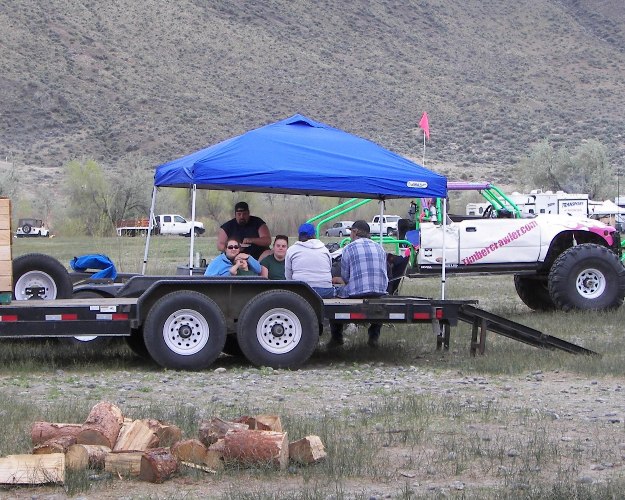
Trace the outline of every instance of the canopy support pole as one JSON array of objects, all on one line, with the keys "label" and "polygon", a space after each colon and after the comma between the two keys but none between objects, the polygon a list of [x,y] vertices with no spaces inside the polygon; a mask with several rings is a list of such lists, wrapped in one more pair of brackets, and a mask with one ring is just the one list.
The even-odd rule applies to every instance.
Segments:
[{"label": "canopy support pole", "polygon": [[446,270],[446,247],[447,209],[446,198],[443,198],[443,202],[442,205],[443,209],[442,220],[443,229],[442,246],[442,258],[441,281],[441,300],[445,300],[445,292]]},{"label": "canopy support pole", "polygon": [[194,251],[195,229],[196,200],[197,185],[193,183],[192,190],[192,196],[191,219],[190,238],[189,265],[189,275],[192,276],[193,274],[193,261]]},{"label": "canopy support pole", "polygon": [[149,217],[148,227],[148,231],[147,235],[141,274],[145,275],[146,271],[149,248],[151,235],[153,231],[154,225],[155,215],[154,215],[156,195],[157,193],[157,186],[153,186],[153,190],[151,203]]}]

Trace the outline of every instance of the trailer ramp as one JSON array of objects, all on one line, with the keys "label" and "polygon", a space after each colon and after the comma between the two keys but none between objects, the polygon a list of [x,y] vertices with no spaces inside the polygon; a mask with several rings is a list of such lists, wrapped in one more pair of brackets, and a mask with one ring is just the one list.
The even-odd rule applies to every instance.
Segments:
[{"label": "trailer ramp", "polygon": [[483,355],[485,351],[486,334],[488,330],[498,334],[539,348],[556,349],[575,354],[582,354],[600,356],[600,354],[585,348],[550,335],[545,334],[532,328],[470,305],[466,304],[460,307],[458,313],[458,319],[472,325],[471,355],[475,355],[477,351]]}]

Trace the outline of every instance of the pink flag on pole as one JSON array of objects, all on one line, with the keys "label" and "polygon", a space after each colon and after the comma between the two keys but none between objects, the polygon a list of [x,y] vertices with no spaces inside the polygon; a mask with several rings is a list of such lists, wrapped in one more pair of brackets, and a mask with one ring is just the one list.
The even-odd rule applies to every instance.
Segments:
[{"label": "pink flag on pole", "polygon": [[419,123],[419,127],[423,129],[425,137],[429,140],[430,138],[429,124],[427,112],[424,112],[421,118]]}]

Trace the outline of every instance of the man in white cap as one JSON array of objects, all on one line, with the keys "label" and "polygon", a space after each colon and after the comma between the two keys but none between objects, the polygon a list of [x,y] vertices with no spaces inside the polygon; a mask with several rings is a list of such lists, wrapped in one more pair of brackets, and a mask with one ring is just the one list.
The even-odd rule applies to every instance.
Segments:
[{"label": "man in white cap", "polygon": [[305,282],[323,298],[334,298],[334,290],[331,273],[332,259],[329,251],[322,241],[316,238],[316,229],[311,223],[303,223],[298,230],[298,241],[287,250],[285,260],[285,276],[287,280],[296,280]]},{"label": "man in white cap", "polygon": [[[351,241],[343,250],[341,258],[341,278],[345,282],[345,286],[338,288],[337,296],[347,298],[358,298],[379,297],[387,294],[388,281],[387,270],[387,256],[383,247],[370,239],[370,227],[365,220],[356,220],[351,227]],[[331,323],[331,331],[332,337],[327,345],[328,348],[333,348],[343,345],[343,324],[337,323]],[[378,342],[382,323],[371,323],[368,330],[368,345],[374,348],[378,347]]]}]

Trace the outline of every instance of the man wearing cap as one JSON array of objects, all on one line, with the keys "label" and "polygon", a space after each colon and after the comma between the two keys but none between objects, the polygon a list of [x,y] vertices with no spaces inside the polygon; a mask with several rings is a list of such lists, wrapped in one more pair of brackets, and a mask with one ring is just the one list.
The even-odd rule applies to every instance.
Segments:
[{"label": "man wearing cap", "polygon": [[246,202],[238,202],[235,206],[235,217],[222,225],[219,230],[217,241],[217,247],[220,252],[224,252],[228,238],[234,238],[241,242],[242,251],[252,256],[258,261],[270,253],[271,234],[265,222],[261,218],[250,215],[249,207]]},{"label": "man wearing cap", "polygon": [[315,227],[309,223],[303,223],[298,230],[298,241],[287,250],[285,261],[285,275],[287,280],[296,280],[305,282],[323,298],[330,298],[334,296],[334,290],[331,273],[332,259],[330,254],[324,243],[317,239]]},{"label": "man wearing cap", "polygon": [[[379,297],[387,294],[388,281],[387,270],[387,256],[383,247],[370,239],[370,228],[367,222],[363,220],[356,220],[351,227],[351,241],[343,250],[341,258],[341,277],[346,285],[338,288],[337,296],[345,298],[358,298]],[[343,334],[343,324],[331,323],[331,330],[332,337],[328,344],[329,348],[338,347],[344,343]],[[368,346],[377,348],[382,323],[371,323],[368,330]]]}]

